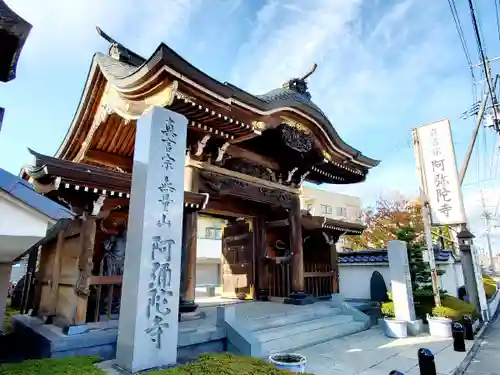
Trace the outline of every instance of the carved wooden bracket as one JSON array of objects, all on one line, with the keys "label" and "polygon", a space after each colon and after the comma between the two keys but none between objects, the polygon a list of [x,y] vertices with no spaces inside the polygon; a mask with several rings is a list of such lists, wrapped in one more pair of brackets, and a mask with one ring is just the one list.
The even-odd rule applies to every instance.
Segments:
[{"label": "carved wooden bracket", "polygon": [[212,172],[202,171],[200,174],[201,179],[200,180],[202,190],[207,190],[220,195],[230,195],[249,200],[274,205],[287,208],[291,205],[294,195],[291,193],[277,189],[272,189],[258,185]]},{"label": "carved wooden bracket", "polygon": [[310,173],[310,171],[306,171],[305,173],[301,175],[298,185],[300,187],[301,187],[306,178]]},{"label": "carved wooden bracket", "polygon": [[100,195],[97,200],[93,202],[93,205],[91,215],[94,216],[98,216],[100,212],[106,198],[106,195]]},{"label": "carved wooden bracket", "polygon": [[272,182],[277,182],[276,172],[271,169],[252,163],[249,161],[239,158],[233,158],[226,161],[223,165],[224,168],[241,173],[246,175],[251,176]]},{"label": "carved wooden bracket", "polygon": [[226,152],[228,147],[230,146],[230,142],[227,142],[222,145],[222,146],[218,148],[218,154],[216,160],[216,162],[220,162],[222,161],[224,156]]},{"label": "carved wooden bracket", "polygon": [[200,156],[203,154],[203,151],[206,145],[211,137],[211,135],[205,135],[202,139],[197,142],[196,149],[194,155],[199,157]]}]

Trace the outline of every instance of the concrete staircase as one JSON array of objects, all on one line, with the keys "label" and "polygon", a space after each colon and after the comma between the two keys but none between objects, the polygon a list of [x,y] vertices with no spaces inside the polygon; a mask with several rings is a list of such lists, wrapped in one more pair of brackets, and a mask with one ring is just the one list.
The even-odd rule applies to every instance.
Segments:
[{"label": "concrete staircase", "polygon": [[243,313],[238,314],[238,305],[228,308],[236,310],[229,313],[227,306],[225,321],[229,351],[239,354],[264,357],[276,352],[293,352],[304,348],[362,331],[370,327],[370,318],[359,311],[344,304],[334,306],[327,302],[321,302],[311,305],[301,306],[281,305],[266,314],[266,308],[272,308],[269,302],[260,308],[261,314]]}]

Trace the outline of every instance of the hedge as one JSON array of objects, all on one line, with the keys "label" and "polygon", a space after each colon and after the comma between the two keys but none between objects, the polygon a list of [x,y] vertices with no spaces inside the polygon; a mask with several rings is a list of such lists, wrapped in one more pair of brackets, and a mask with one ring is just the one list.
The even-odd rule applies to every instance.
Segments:
[{"label": "hedge", "polygon": [[492,297],[493,297],[497,290],[497,284],[495,280],[486,274],[484,277],[483,275],[483,284],[486,296],[488,299]]},{"label": "hedge", "polygon": [[[261,375],[280,375],[291,374],[287,371],[278,369],[273,365],[262,359],[248,357],[236,356],[229,353],[221,354],[203,355],[197,360],[181,366],[165,370],[147,372],[147,375],[250,375],[258,374]],[[100,360],[95,357],[69,357],[67,358],[57,359],[51,358],[39,360],[30,360],[19,363],[0,365],[0,375],[107,375],[104,371],[94,365]]]},{"label": "hedge", "polygon": [[[464,316],[469,316],[476,317],[476,312],[474,306],[471,304],[449,295],[445,295],[441,297],[442,307],[434,307],[433,303],[420,303],[416,301],[415,309],[418,310],[417,317],[424,319],[427,314],[434,316],[440,316],[449,318],[455,320],[462,320]],[[383,316],[390,317],[395,317],[394,307],[394,303],[391,301],[382,304],[381,309]]]}]

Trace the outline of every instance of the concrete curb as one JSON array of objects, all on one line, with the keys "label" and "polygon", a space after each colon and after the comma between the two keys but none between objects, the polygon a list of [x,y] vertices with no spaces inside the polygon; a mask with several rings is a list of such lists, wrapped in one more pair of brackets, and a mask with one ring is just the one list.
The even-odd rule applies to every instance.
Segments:
[{"label": "concrete curb", "polygon": [[469,366],[479,349],[480,349],[481,345],[484,340],[484,335],[490,326],[495,323],[498,318],[498,313],[499,311],[498,308],[490,322],[486,322],[481,328],[476,335],[476,339],[471,349],[463,360],[453,373],[453,375],[463,375]]}]

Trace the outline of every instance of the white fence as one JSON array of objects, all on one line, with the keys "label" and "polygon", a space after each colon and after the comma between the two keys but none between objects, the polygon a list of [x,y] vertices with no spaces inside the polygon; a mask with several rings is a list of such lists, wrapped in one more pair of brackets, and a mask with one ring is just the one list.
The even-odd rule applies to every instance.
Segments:
[{"label": "white fence", "polygon": [[[378,271],[383,277],[388,291],[391,292],[391,282],[389,270],[389,263],[376,263],[369,262],[365,263],[339,263],[339,290],[342,295],[347,298],[360,299],[370,299],[370,283],[371,277],[374,271]],[[463,277],[461,264],[452,260],[444,262],[437,262],[438,269],[446,272],[439,277],[440,288],[446,290],[449,295],[458,296],[458,288],[464,285],[464,281]]]}]

